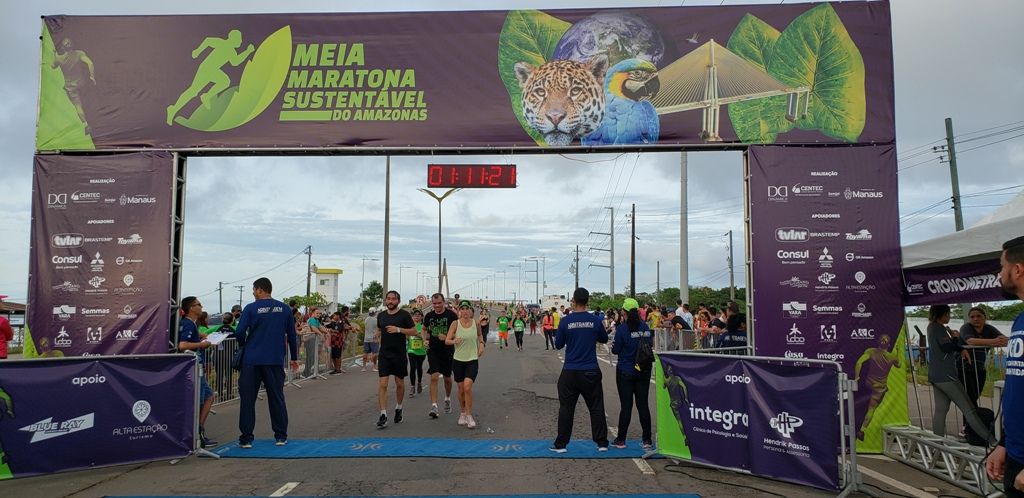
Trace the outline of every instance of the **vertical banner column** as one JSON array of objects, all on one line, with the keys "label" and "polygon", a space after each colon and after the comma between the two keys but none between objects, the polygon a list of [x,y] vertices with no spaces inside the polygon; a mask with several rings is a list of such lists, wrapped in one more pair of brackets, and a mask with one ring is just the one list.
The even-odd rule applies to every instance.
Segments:
[{"label": "vertical banner column", "polygon": [[859,451],[880,452],[882,446],[881,425],[908,422],[905,374],[902,365],[905,338],[901,333],[903,318],[895,146],[806,147],[754,146],[748,149],[752,272],[754,303],[753,319],[755,355],[835,360],[858,385],[854,409]]},{"label": "vertical banner column", "polygon": [[40,155],[35,157],[27,321],[30,333],[26,334],[26,357],[37,357],[163,353],[167,352],[171,253],[171,210],[174,180],[172,155],[163,151],[128,154],[85,156]]}]

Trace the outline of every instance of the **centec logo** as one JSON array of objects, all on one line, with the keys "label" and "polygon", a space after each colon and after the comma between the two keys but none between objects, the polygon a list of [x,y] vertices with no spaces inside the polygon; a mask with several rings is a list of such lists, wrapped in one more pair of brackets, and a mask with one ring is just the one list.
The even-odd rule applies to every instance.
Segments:
[{"label": "centec logo", "polygon": [[[200,62],[192,83],[166,111],[166,122],[170,127],[174,123],[194,130],[210,132],[222,131],[238,127],[252,120],[271,104],[284,84],[291,58],[292,42],[290,26],[284,26],[269,36],[256,48],[250,42],[243,51],[243,35],[238,29],[231,30],[225,38],[207,37],[190,54],[194,60],[205,54],[205,58]],[[224,71],[225,65],[238,66],[245,64],[239,82],[233,86],[230,78]],[[195,111],[187,118],[178,114],[197,98],[200,102]]]},{"label": "centec logo", "polygon": [[801,418],[791,415],[787,412],[782,412],[770,420],[770,426],[777,431],[785,438],[790,438],[795,429],[803,425],[803,421]]}]

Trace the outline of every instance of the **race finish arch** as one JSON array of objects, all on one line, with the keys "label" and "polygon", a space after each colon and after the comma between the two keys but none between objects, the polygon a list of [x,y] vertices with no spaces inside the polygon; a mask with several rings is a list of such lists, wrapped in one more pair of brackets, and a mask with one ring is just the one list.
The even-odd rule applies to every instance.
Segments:
[{"label": "race finish arch", "polygon": [[[888,1],[747,6],[413,13],[155,16],[56,16],[43,18],[29,313],[32,346],[46,354],[65,349],[69,355],[163,353],[177,322],[186,160],[189,155],[270,154],[477,154],[622,151],[746,150],[748,208],[747,261],[755,352],[763,356],[834,360],[860,384],[856,411],[860,450],[881,451],[881,424],[907,422],[905,380],[899,358],[902,347],[891,24]],[[131,176],[154,167],[153,183],[139,185]]]}]

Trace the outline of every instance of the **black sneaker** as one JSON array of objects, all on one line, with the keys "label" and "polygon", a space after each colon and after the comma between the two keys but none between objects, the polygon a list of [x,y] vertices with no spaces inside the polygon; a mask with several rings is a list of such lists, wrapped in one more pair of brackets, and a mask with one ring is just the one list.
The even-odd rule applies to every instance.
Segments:
[{"label": "black sneaker", "polygon": [[220,444],[216,441],[211,439],[204,436],[200,438],[200,447],[204,449],[213,448],[218,446]]},{"label": "black sneaker", "polygon": [[382,413],[379,418],[377,423],[376,426],[378,429],[382,429],[386,427],[388,421],[388,417],[384,414]]},{"label": "black sneaker", "polygon": [[403,415],[402,414],[403,410],[401,409],[396,409],[395,412],[394,419],[394,423],[396,424],[401,423],[403,419]]},{"label": "black sneaker", "polygon": [[243,449],[250,449],[254,446],[253,445],[252,441],[240,441],[239,443],[239,447]]}]

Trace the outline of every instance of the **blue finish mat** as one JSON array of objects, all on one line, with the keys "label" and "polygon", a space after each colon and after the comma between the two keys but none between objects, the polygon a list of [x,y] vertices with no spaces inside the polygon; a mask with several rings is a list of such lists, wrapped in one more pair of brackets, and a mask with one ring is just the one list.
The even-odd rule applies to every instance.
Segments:
[{"label": "blue finish mat", "polygon": [[237,442],[216,448],[213,452],[227,458],[342,458],[346,457],[365,458],[390,457],[467,458],[634,458],[642,456],[645,452],[638,441],[631,441],[625,449],[611,448],[603,453],[599,451],[594,443],[589,441],[578,441],[570,442],[567,453],[555,453],[549,450],[551,442],[547,440],[480,440],[413,438],[359,438],[353,439],[305,440],[289,440],[287,446],[275,446],[274,440],[256,440],[250,449],[241,449]]}]

